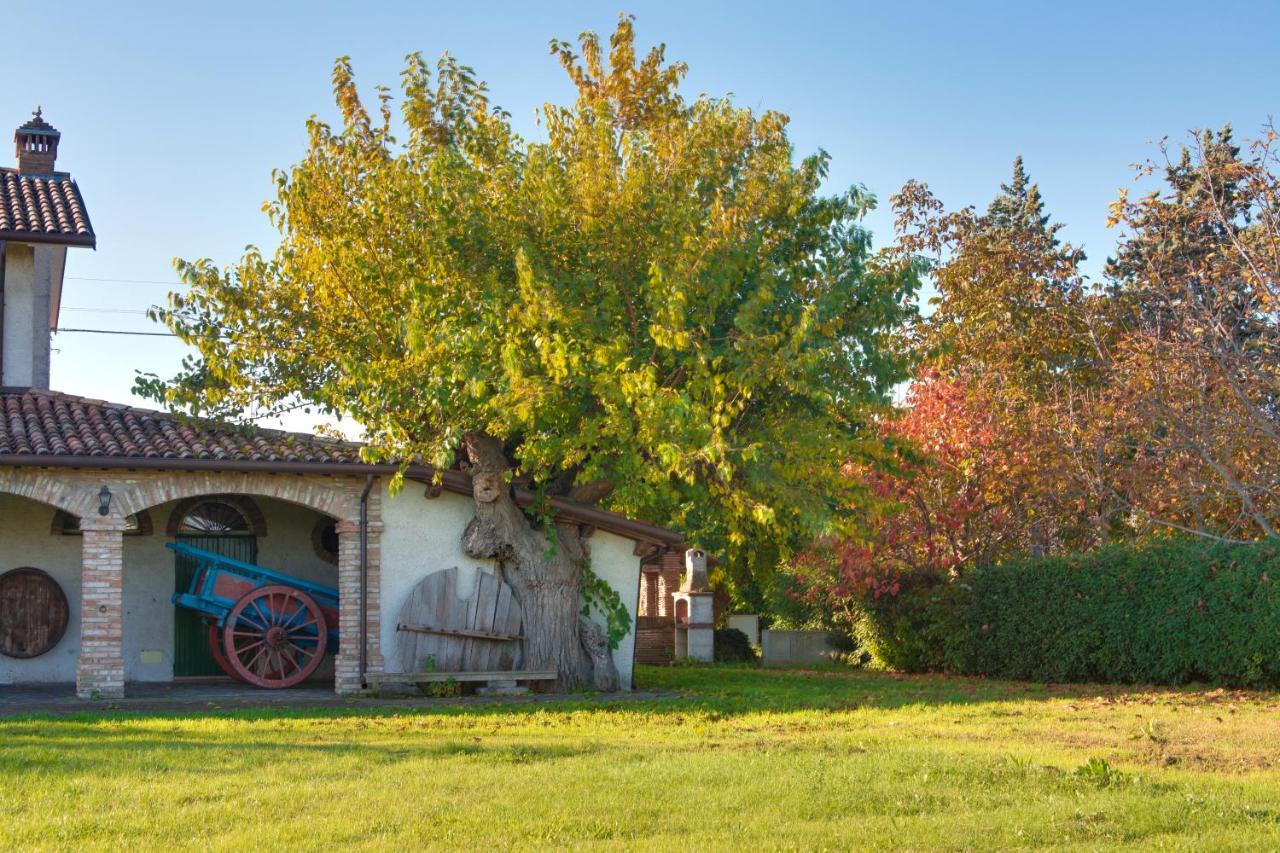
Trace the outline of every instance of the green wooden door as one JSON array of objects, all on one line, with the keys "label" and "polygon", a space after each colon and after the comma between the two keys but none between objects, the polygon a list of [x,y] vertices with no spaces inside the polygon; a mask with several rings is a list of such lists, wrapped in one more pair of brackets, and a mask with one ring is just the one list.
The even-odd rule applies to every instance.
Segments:
[{"label": "green wooden door", "polygon": [[[208,642],[208,628],[202,615],[186,608],[176,607],[174,631],[174,676],[208,676],[225,674],[213,659]],[[207,535],[179,534],[176,541],[250,563],[257,563],[257,538],[253,535],[217,534]],[[189,591],[196,569],[195,563],[189,558],[177,553],[175,557],[176,591]]]}]

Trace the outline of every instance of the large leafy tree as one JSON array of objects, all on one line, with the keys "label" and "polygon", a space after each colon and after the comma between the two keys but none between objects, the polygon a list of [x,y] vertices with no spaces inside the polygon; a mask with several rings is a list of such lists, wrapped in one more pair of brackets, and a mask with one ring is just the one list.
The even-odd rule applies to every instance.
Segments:
[{"label": "large leafy tree", "polygon": [[910,264],[878,263],[858,222],[872,201],[858,189],[824,196],[825,153],[795,161],[782,114],[737,108],[728,99],[681,96],[685,65],[665,62],[662,47],[637,55],[631,19],[623,16],[606,49],[593,34],[550,47],[577,89],[574,103],[543,107],[541,140],[522,139],[470,71],[446,55],[433,72],[414,54],[402,77],[403,140],[394,128],[392,96],[381,88],[373,111],[360,98],[347,60],[338,61],[333,78],[341,125],[312,120],[304,159],[277,177],[278,196],[266,209],[282,240],[270,258],[253,249],[225,270],[205,261],[177,263],[189,289],[158,314],[197,354],[172,381],[143,376],[139,387],[171,406],[197,413],[242,416],[305,405],[353,418],[366,429],[370,457],[461,465],[473,475],[476,514],[463,539],[469,553],[495,559],[524,607],[529,665],[557,668],[563,685],[616,683],[602,637],[579,613],[590,553],[578,530],[516,506],[510,483],[674,524],[741,565],[765,542],[793,542],[851,513],[866,499],[862,485],[839,474],[848,460],[874,464],[884,447],[871,422],[901,374],[894,333],[907,313],[916,279]]}]

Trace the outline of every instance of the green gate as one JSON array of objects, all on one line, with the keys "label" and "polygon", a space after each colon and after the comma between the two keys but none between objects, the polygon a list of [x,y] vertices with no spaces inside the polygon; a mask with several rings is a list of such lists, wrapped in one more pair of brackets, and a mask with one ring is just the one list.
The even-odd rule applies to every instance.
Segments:
[{"label": "green gate", "polygon": [[[175,612],[173,658],[175,677],[190,676],[219,676],[225,674],[213,659],[209,646],[208,627],[200,613],[176,606]],[[257,537],[251,534],[179,534],[176,539],[181,542],[228,557],[257,564]],[[176,591],[188,592],[196,570],[194,561],[177,553],[175,563]]]}]

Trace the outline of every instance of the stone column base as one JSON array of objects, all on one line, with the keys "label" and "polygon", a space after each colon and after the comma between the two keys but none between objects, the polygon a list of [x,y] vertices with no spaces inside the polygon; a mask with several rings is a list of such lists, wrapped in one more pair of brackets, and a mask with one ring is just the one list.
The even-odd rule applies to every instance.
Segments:
[{"label": "stone column base", "polygon": [[81,655],[78,661],[76,690],[77,696],[83,699],[112,698],[124,698],[124,661],[122,657],[92,656]]}]

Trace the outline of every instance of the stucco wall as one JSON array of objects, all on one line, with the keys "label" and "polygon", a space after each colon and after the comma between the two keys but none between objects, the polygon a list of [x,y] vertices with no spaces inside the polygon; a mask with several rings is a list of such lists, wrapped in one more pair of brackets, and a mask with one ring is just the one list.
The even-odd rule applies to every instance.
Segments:
[{"label": "stucco wall", "polygon": [[25,566],[41,569],[54,577],[69,601],[69,623],[63,638],[53,650],[37,658],[15,659],[0,655],[0,683],[31,682],[70,682],[75,680],[77,659],[80,648],[79,613],[81,566],[81,537],[50,535],[54,511],[51,507],[28,499],[0,493],[0,573]]},{"label": "stucco wall", "polygon": [[1,343],[3,347],[3,374],[1,384],[8,386],[30,386],[34,384],[33,364],[35,317],[35,252],[33,246],[10,243],[5,246],[4,328]]},{"label": "stucco wall", "polygon": [[[465,597],[474,590],[475,571],[496,571],[492,561],[476,560],[467,556],[460,547],[461,536],[474,511],[471,498],[446,492],[435,498],[425,498],[422,484],[409,482],[397,497],[384,499],[382,513],[383,518],[381,576],[382,604],[382,645],[388,670],[401,670],[402,666],[396,655],[396,626],[399,612],[413,587],[429,573],[458,566],[462,582],[459,593]],[[639,576],[639,558],[633,554],[633,541],[605,532],[597,532],[590,540],[593,570],[617,591],[634,616],[636,611]],[[613,655],[624,687],[631,688],[634,627]]]},{"label": "stucco wall", "polygon": [[[0,683],[74,682],[79,651],[79,612],[81,553],[81,537],[51,534],[54,509],[40,503],[0,493],[0,572],[21,566],[32,566],[48,572],[59,582],[69,601],[71,616],[65,637],[53,651],[34,659],[18,660],[0,656]],[[149,536],[124,536],[123,609],[123,656],[127,681],[167,681],[173,678],[174,553],[166,548],[165,526],[177,502],[171,502],[149,509],[155,532]],[[322,559],[312,546],[312,529],[321,514],[302,506],[263,497],[254,497],[266,520],[267,534],[258,538],[258,564],[330,586],[337,586],[337,566]]]}]

